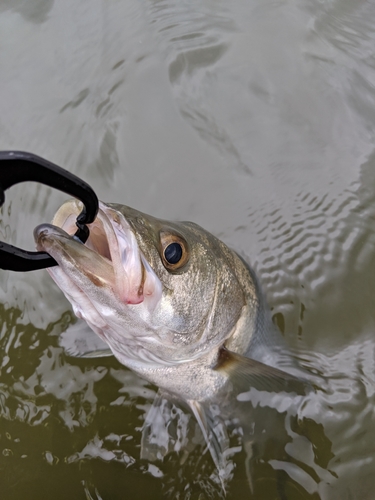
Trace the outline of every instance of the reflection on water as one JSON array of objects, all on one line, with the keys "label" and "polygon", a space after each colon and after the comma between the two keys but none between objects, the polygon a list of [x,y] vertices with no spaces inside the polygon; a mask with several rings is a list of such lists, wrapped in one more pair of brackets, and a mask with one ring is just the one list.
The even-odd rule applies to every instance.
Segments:
[{"label": "reflection on water", "polygon": [[[285,2],[196,0],[189,2],[150,0],[116,2],[53,1],[3,1],[0,7],[0,149],[24,149],[39,154],[85,178],[104,201],[124,203],[161,218],[194,220],[238,250],[256,269],[278,327],[316,389],[302,399],[251,392],[236,409],[249,417],[243,430],[229,416],[226,425],[229,447],[226,498],[283,499],[372,499],[374,488],[374,327],[375,277],[374,30],[375,7],[372,2],[352,0]],[[56,498],[117,499],[125,496],[151,498],[219,498],[225,496],[218,473],[190,411],[180,405],[163,407],[158,436],[170,453],[155,461],[141,456],[142,426],[157,390],[109,358],[90,360],[70,358],[59,345],[59,335],[75,322],[69,307],[46,273],[12,274],[3,272],[0,281],[0,366],[0,484],[3,498]],[[0,229],[2,239],[32,249],[31,228],[50,218],[64,197],[44,187],[30,184],[13,187],[2,210]]]}]

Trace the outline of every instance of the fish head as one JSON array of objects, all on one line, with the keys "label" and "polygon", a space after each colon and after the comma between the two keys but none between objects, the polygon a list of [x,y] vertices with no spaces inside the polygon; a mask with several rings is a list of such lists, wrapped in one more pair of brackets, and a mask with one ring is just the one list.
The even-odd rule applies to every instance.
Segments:
[{"label": "fish head", "polygon": [[82,208],[81,202],[70,200],[60,207],[51,223],[36,227],[34,234],[38,250],[48,252],[59,264],[47,270],[71,303],[76,316],[84,319],[99,336],[107,342],[115,356],[125,365],[135,370],[175,365],[195,360],[218,348],[237,331],[250,300],[253,308],[256,298],[253,288],[249,288],[246,267],[238,256],[211,234],[192,222],[169,222],[155,218],[123,205],[101,203],[96,221],[89,225],[90,237],[84,245],[74,237],[76,219]]}]

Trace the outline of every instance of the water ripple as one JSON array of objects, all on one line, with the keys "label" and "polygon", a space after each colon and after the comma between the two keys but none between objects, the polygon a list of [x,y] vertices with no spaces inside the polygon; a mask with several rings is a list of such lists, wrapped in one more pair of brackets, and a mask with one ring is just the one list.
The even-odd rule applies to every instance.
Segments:
[{"label": "water ripple", "polygon": [[210,98],[217,80],[215,66],[222,60],[230,45],[232,34],[239,30],[225,5],[217,6],[214,11],[198,1],[187,4],[176,4],[165,0],[160,2],[152,2],[149,11],[150,21],[157,32],[160,43],[164,50],[169,64],[169,77],[176,100],[180,108],[182,115],[200,136],[205,141],[223,154],[243,172],[251,173],[249,161],[243,157],[232,133],[226,127],[222,126]]}]

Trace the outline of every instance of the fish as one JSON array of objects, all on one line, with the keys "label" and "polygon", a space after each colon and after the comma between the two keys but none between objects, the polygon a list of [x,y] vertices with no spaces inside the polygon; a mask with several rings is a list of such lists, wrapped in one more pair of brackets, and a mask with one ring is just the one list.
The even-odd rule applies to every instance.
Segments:
[{"label": "fish", "polygon": [[[194,222],[172,222],[159,219],[124,205],[100,202],[98,216],[89,227],[90,235],[85,245],[74,237],[76,219],[82,208],[81,202],[69,200],[59,208],[51,223],[37,226],[34,233],[37,250],[48,252],[59,264],[47,271],[70,302],[76,316],[84,320],[93,332],[103,341],[103,345],[86,355],[97,356],[113,354],[119,362],[159,388],[159,392],[144,423],[141,456],[162,458],[168,450],[168,444],[161,453],[155,446],[160,429],[154,422],[162,420],[166,429],[172,406],[180,403],[191,410],[201,430],[223,485],[228,477],[229,440],[227,427],[235,409],[248,399],[249,391],[287,392],[302,396],[306,391],[306,382],[290,369],[289,373],[276,366],[284,359],[284,349],[271,349],[277,336],[254,272],[244,259],[220,240]],[[250,419],[243,417],[242,432]]]}]

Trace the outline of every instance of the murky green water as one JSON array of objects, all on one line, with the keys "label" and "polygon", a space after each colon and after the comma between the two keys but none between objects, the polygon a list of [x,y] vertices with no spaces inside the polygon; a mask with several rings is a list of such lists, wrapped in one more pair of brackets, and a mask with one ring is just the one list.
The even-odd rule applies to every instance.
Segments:
[{"label": "murky green water", "polygon": [[[250,410],[255,447],[235,453],[233,476],[227,487],[227,498],[282,499],[373,499],[375,488],[375,221],[375,5],[373,1],[354,0],[250,1],[93,0],[2,0],[0,7],[0,149],[28,150],[45,157],[86,179],[104,201],[124,203],[162,218],[196,221],[246,256],[260,278],[275,320],[302,367],[319,378],[319,389],[298,408],[280,395],[270,404],[260,401]],[[65,355],[58,338],[74,321],[69,305],[44,271],[24,275],[1,272],[0,288],[1,333],[0,338],[0,490],[2,499],[221,498],[223,494],[210,456],[198,442],[189,452],[173,453],[153,464],[139,458],[142,422],[157,390],[113,360],[78,360]],[[51,218],[64,195],[31,183],[11,188],[1,216],[0,231],[4,240],[32,249],[32,227]]]}]

